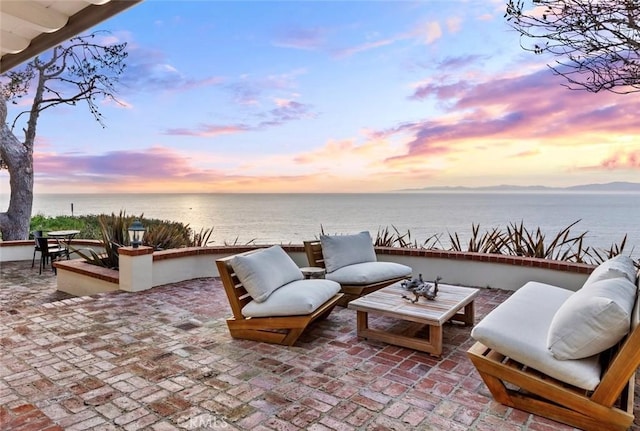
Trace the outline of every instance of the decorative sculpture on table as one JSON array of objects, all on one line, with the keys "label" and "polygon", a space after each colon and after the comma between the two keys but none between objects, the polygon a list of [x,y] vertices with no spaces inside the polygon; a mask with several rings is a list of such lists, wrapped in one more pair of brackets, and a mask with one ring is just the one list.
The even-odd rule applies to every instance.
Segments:
[{"label": "decorative sculpture on table", "polygon": [[402,294],[402,298],[406,299],[413,303],[418,302],[419,298],[423,297],[429,300],[434,300],[438,293],[438,283],[443,278],[437,276],[433,284],[433,285],[424,281],[420,273],[418,279],[413,279],[409,281],[406,280],[401,282],[401,286],[413,294],[414,299]]}]

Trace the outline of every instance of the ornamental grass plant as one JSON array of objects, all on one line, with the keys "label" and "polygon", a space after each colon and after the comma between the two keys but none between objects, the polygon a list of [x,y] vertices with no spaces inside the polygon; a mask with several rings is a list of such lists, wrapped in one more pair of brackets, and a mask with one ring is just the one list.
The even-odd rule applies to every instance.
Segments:
[{"label": "ornamental grass plant", "polygon": [[[496,254],[538,258],[596,265],[616,255],[623,254],[627,245],[627,234],[618,242],[614,242],[607,250],[585,245],[586,232],[576,234],[573,230],[581,220],[577,220],[554,234],[549,235],[538,228],[528,228],[523,221],[511,223],[504,228],[494,227],[482,231],[479,224],[472,223],[471,232],[466,241],[461,239],[466,235],[457,232],[447,233],[448,244],[444,244],[442,240],[443,234],[434,234],[422,241],[413,238],[410,229],[403,233],[395,226],[379,227],[374,238],[374,246],[441,250]],[[196,233],[189,226],[178,222],[129,216],[122,211],[118,214],[107,215],[46,217],[41,215],[34,216],[31,221],[31,230],[64,230],[69,229],[80,230],[79,238],[100,240],[105,246],[106,253],[101,255],[85,250],[74,250],[82,257],[102,266],[117,267],[117,249],[121,246],[129,245],[128,228],[135,219],[139,219],[147,229],[142,243],[157,250],[187,247],[204,247],[213,244],[213,228],[203,229]],[[237,236],[234,241],[223,240],[223,245],[239,245]],[[254,244],[255,240],[251,240],[242,245]],[[320,230],[322,235],[326,234],[322,224]],[[640,262],[636,261],[636,266],[640,267]]]}]

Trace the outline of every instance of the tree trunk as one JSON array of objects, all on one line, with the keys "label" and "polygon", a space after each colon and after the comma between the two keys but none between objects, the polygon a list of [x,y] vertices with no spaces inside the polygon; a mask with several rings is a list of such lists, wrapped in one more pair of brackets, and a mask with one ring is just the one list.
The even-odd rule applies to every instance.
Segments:
[{"label": "tree trunk", "polygon": [[[80,101],[86,101],[96,120],[102,125],[101,116],[95,101],[97,95],[115,100],[113,93],[113,85],[125,68],[124,60],[127,55],[125,49],[126,43],[103,46],[88,41],[96,35],[92,34],[87,36],[72,38],[69,45],[65,47],[61,45],[53,49],[51,56],[48,60],[42,61],[36,56],[22,72],[9,76],[11,82],[0,84],[0,155],[1,167],[7,166],[9,172],[10,186],[10,200],[8,210],[0,215],[0,231],[3,240],[20,240],[28,238],[33,202],[34,173],[33,166],[33,150],[35,142],[37,122],[40,114],[43,110],[60,104],[73,105]],[[12,97],[28,94],[31,85],[35,85],[31,110],[22,112],[16,119],[29,112],[27,127],[24,131],[24,141],[20,142],[6,124],[7,113],[6,96]],[[56,88],[60,87],[54,83],[61,84],[61,88],[70,89],[71,95],[63,96]],[[55,84],[48,86],[47,81]]]},{"label": "tree trunk", "polygon": [[5,99],[0,96],[0,158],[5,162],[9,172],[11,195],[7,211],[0,213],[0,231],[2,235],[2,240],[21,240],[28,239],[33,200],[33,185],[34,181],[33,168],[33,147],[22,143],[15,137],[6,124],[7,108]]}]

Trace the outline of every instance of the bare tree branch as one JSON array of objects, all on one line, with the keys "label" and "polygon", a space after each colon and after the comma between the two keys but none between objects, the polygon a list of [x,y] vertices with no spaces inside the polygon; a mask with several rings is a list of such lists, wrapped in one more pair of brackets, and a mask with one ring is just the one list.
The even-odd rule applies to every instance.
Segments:
[{"label": "bare tree branch", "polygon": [[[84,101],[88,104],[90,112],[102,127],[106,127],[95,101],[96,95],[115,100],[115,85],[126,66],[124,62],[128,54],[125,50],[126,43],[110,45],[102,45],[91,42],[96,36],[97,32],[87,36],[72,38],[67,45],[58,46],[51,51],[51,58],[44,62],[41,57],[37,57],[20,72],[10,72],[6,74],[11,80],[21,84],[20,88],[15,83],[12,88],[3,88],[5,96],[8,100],[21,97],[28,93],[32,79],[36,76],[43,81],[42,98],[33,104],[29,111],[20,112],[11,124],[13,130],[18,119],[24,115],[29,115],[35,110],[41,111],[60,104],[74,105],[78,102]],[[73,96],[62,97],[63,93],[71,91],[75,86],[76,92]]]},{"label": "bare tree branch", "polygon": [[[538,54],[549,53],[557,57],[556,63],[549,65],[553,72],[567,79],[567,88],[597,92],[603,90],[621,94],[640,92],[640,6],[636,0],[563,0],[507,0],[505,17],[511,26],[520,33],[522,48]],[[532,7],[525,10],[528,5]]]},{"label": "bare tree branch", "polygon": [[[0,114],[3,114],[0,126],[0,169],[5,168],[9,171],[11,192],[9,208],[6,212],[0,212],[0,228],[3,239],[23,239],[27,237],[33,197],[33,153],[37,124],[40,113],[47,109],[63,104],[74,106],[79,102],[86,101],[90,112],[101,126],[105,127],[97,102],[97,97],[108,98],[117,101],[115,97],[115,85],[125,68],[126,44],[102,45],[95,42],[96,33],[86,36],[76,37],[50,51],[48,58],[36,57],[21,70],[8,72],[4,76],[6,80],[0,86]],[[28,94],[34,98],[30,110],[21,112],[15,117],[10,130],[6,124],[6,100],[13,102]],[[18,120],[25,115],[28,116],[23,141],[18,140],[13,133]]]}]

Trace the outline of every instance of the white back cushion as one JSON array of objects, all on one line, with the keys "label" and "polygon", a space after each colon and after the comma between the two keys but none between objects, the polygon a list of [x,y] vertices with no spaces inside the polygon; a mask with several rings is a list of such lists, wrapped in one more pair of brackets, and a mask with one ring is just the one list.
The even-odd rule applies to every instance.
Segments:
[{"label": "white back cushion", "polygon": [[596,267],[585,282],[583,286],[586,286],[592,283],[602,280],[621,277],[624,277],[633,283],[636,281],[636,271],[633,260],[629,256],[617,255],[607,260]]},{"label": "white back cushion", "polygon": [[374,249],[372,239],[368,231],[365,231],[357,234],[349,235],[331,236],[321,235],[320,238],[325,266],[328,273],[332,272],[347,265],[366,262],[373,262],[377,261]]},{"label": "white back cushion", "polygon": [[564,360],[569,359],[579,359],[597,354],[613,346],[627,334],[630,328],[631,319],[636,297],[636,286],[625,277],[618,277],[597,281],[589,284],[571,295],[556,312],[550,325],[547,340],[547,346],[555,358]]},{"label": "white back cushion", "polygon": [[263,302],[270,296],[273,291],[284,285],[293,281],[300,280],[304,278],[300,269],[281,247],[276,245],[247,255],[239,255],[234,257],[231,261],[231,266],[249,294],[255,302]]}]

